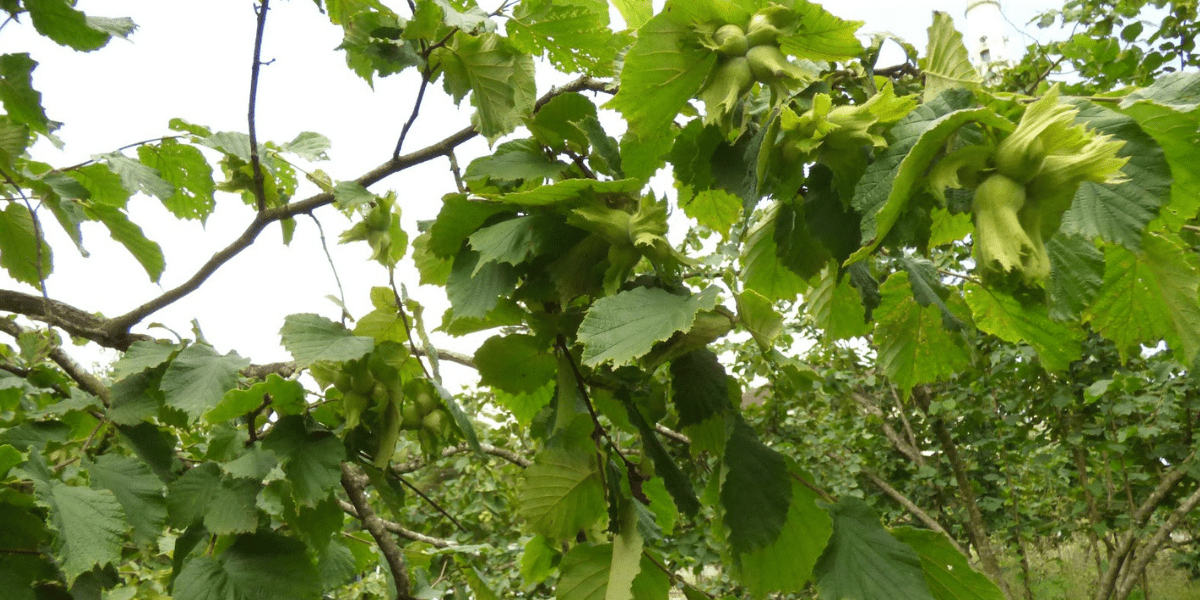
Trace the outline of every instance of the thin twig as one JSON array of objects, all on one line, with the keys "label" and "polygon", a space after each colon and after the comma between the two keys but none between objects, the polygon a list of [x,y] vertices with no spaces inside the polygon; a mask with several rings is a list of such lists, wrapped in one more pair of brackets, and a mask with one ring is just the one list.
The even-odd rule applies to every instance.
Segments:
[{"label": "thin twig", "polygon": [[404,477],[397,473],[393,473],[399,481],[415,493],[427,503],[449,520],[461,531],[468,531],[459,521],[438,503],[427,495]]},{"label": "thin twig", "polygon": [[[161,143],[165,141],[178,139],[185,136],[181,135],[173,135],[169,136],[162,136],[139,141],[122,146],[107,154],[121,153],[125,150],[157,142]],[[100,158],[92,158],[68,167],[56,169],[52,172],[59,173],[63,173],[73,171],[95,163],[99,162]],[[101,157],[106,155],[97,155]]]},{"label": "thin twig", "polygon": [[263,172],[258,151],[255,114],[256,110],[257,90],[261,61],[261,51],[267,14],[269,9],[269,0],[260,0],[260,5],[255,7],[257,18],[257,25],[254,45],[248,108],[248,124],[251,162],[253,173],[254,192],[257,204],[257,209],[260,214],[266,211],[267,205]]},{"label": "thin twig", "polygon": [[447,154],[451,172],[454,177],[457,189],[461,193],[466,193],[467,189],[462,177],[462,174],[454,152],[450,150]]},{"label": "thin twig", "polygon": [[[395,282],[394,274],[395,270],[394,266],[389,266],[389,285],[393,292],[393,298],[396,303],[399,316],[400,316],[409,342],[410,348],[414,355],[418,355],[418,349],[412,335],[412,327],[404,306],[403,300]],[[430,379],[430,373],[423,362],[419,360],[417,362],[421,367],[426,379]]]},{"label": "thin twig", "polygon": [[404,142],[410,129],[418,117],[419,111],[423,101],[425,91],[430,81],[431,71],[428,65],[423,71],[421,77],[422,77],[417,96],[414,103],[412,111],[408,119],[403,126],[398,140],[392,155],[393,159],[397,159],[400,155],[401,150]]},{"label": "thin twig", "polygon": [[328,248],[326,238],[321,223],[314,214],[309,213],[309,216],[313,221],[317,227],[322,248],[329,264],[338,289],[339,299],[341,304],[343,317],[343,324],[345,321],[346,311],[345,307],[346,303],[344,291],[336,265]]},{"label": "thin twig", "polygon": [[[597,434],[603,437],[632,474],[637,472],[637,464],[625,457],[616,443],[609,435],[607,430],[600,422],[598,414],[591,401],[583,375],[566,345],[565,335],[559,334],[556,341],[558,347],[565,357],[571,369],[579,392],[594,424],[594,438]],[[600,467],[603,475],[603,466],[601,462]]]}]

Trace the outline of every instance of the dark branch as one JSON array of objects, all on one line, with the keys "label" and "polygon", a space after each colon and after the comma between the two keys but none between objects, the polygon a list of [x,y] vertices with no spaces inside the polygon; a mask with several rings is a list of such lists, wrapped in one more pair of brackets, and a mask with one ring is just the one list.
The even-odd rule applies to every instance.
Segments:
[{"label": "dark branch", "polygon": [[[457,545],[456,543],[450,540],[426,535],[408,529],[396,522],[380,518],[379,519],[387,530],[409,540],[425,543],[438,548],[445,548]],[[360,518],[358,513],[354,506],[348,502],[339,499],[339,504],[343,511],[356,519]]]},{"label": "dark branch", "polygon": [[[85,391],[99,398],[105,406],[109,406],[110,402],[109,390],[101,381],[73,360],[61,347],[55,346],[49,352],[49,358],[54,362],[73,380]],[[16,338],[26,331],[11,320],[0,319],[0,330]]]},{"label": "dark branch", "polygon": [[422,73],[421,83],[414,104],[413,109],[407,121],[403,126],[398,140],[393,153],[393,161],[399,157],[404,142],[410,129],[418,117],[420,108],[423,101],[424,95],[429,82],[431,73],[428,66]]},{"label": "dark branch", "polygon": [[261,4],[255,8],[257,15],[257,25],[254,45],[248,108],[248,127],[251,163],[253,174],[253,183],[258,213],[266,211],[267,206],[263,172],[258,150],[258,146],[256,130],[256,107],[258,82],[261,65],[261,52],[266,20],[269,8],[269,0],[260,0]]},{"label": "dark branch", "polygon": [[403,553],[382,520],[371,507],[365,492],[365,476],[349,463],[341,463],[342,474],[341,483],[358,518],[375,541],[385,558],[392,573],[396,585],[397,597],[401,600],[416,600],[410,595],[411,585]]}]

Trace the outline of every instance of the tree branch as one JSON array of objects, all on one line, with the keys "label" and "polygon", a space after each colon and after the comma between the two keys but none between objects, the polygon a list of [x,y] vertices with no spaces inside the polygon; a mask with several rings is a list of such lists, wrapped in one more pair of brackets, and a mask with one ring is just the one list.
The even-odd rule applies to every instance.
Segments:
[{"label": "tree branch", "polygon": [[1146,567],[1179,524],[1200,504],[1200,487],[1196,488],[1170,515],[1151,539],[1144,543],[1131,566],[1127,571],[1117,591],[1116,598],[1122,600],[1128,597],[1136,581],[1145,571]]},{"label": "tree branch", "polygon": [[[431,536],[410,530],[395,522],[386,519],[378,518],[386,530],[409,540],[425,543],[438,548],[445,548],[458,545],[451,540]],[[361,519],[355,507],[350,503],[340,499],[338,501],[343,511],[356,519]]]},{"label": "tree branch", "polygon": [[885,480],[869,469],[863,467],[861,472],[877,487],[899,504],[930,529],[943,534],[947,537],[954,548],[964,555],[968,554],[953,537],[931,516],[899,491],[894,488]]},{"label": "tree branch", "polygon": [[[110,397],[108,388],[97,378],[73,360],[61,347],[55,346],[49,352],[49,358],[54,362],[73,380],[85,391],[99,398],[106,407],[110,405]],[[26,331],[19,325],[8,319],[0,319],[0,330],[16,338]]]},{"label": "tree branch", "polygon": [[404,557],[402,552],[383,521],[372,509],[365,492],[365,476],[349,463],[342,463],[342,485],[358,518],[375,541],[388,564],[394,578],[398,599],[403,600],[416,600],[410,595],[411,585]]},{"label": "tree branch", "polygon": [[[147,317],[195,291],[222,266],[254,243],[258,235],[271,223],[311,212],[335,201],[332,192],[321,192],[301,201],[259,212],[244,232],[228,246],[215,254],[187,281],[123,315],[110,320],[106,329],[107,336],[127,335],[129,329]],[[446,156],[457,147],[479,135],[474,126],[469,126],[433,144],[415,152],[391,159],[355,180],[360,186],[367,187],[391,175],[438,157]],[[555,97],[564,93],[586,90],[611,92],[606,82],[588,77],[581,77],[560,87],[550,90],[535,103],[535,112]]]},{"label": "tree branch", "polygon": [[267,204],[263,173],[258,148],[256,129],[256,111],[257,89],[261,64],[261,51],[265,28],[266,19],[269,8],[269,0],[260,0],[260,4],[254,8],[257,14],[257,25],[254,45],[248,107],[248,129],[250,148],[250,156],[253,175],[253,191],[255,195],[258,213],[266,211]]},{"label": "tree branch", "polygon": [[[513,451],[488,444],[481,443],[480,448],[483,453],[501,458],[521,468],[525,468],[531,465],[531,461]],[[422,455],[405,462],[391,465],[391,471],[398,475],[412,473],[426,466],[428,462]],[[471,451],[470,445],[465,444],[442,449],[441,456],[445,458]]]}]

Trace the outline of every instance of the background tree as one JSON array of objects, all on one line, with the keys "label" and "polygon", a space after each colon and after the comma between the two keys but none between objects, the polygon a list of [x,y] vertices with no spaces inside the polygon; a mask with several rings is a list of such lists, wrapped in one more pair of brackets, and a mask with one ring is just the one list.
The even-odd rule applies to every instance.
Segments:
[{"label": "background tree", "polygon": [[[935,12],[924,57],[905,44],[908,63],[876,69],[884,35],[863,46],[854,23],[805,1],[669,2],[655,15],[648,2],[614,1],[628,27],[614,33],[605,2],[528,0],[487,13],[468,1],[420,0],[401,12],[373,0],[316,3],[345,33],[346,66],[368,81],[413,68],[422,78],[392,157],[352,181],[298,171],[297,160],[321,161],[328,141],[312,132],[284,144],[258,139],[255,124],[257,81],[270,11],[258,2],[247,133],[217,131],[177,118],[170,134],[70,166],[45,165],[29,155],[30,143],[55,131],[29,78],[36,64],[27,53],[0,56],[0,167],[7,197],[0,218],[0,266],[29,290],[0,290],[5,344],[0,382],[0,586],[22,598],[250,598],[554,596],[564,600],[816,594],[823,598],[995,598],[1031,596],[1028,543],[1060,535],[1087,535],[1097,564],[1096,598],[1127,598],[1171,533],[1193,525],[1197,491],[1191,370],[1200,347],[1200,266],[1196,257],[1197,74],[1101,70],[1067,86],[1049,83],[1037,55],[1010,75],[1021,88],[985,88],[947,15]],[[147,333],[153,315],[193,293],[270,229],[291,241],[297,217],[337,209],[355,220],[341,240],[366,244],[391,277],[370,291],[371,311],[356,318],[291,314],[279,334],[292,362],[267,364],[216,350],[198,333],[167,342]],[[246,230],[184,283],[118,315],[98,315],[53,299],[44,285],[55,264],[45,230],[60,226],[79,245],[81,223],[100,223],[158,281],[164,254],[129,217],[133,194],[155,197],[178,219],[204,219],[219,200],[246,204]],[[130,32],[132,21],[85,16],[66,0],[1,5],[57,43],[88,52]],[[399,222],[402,199],[375,184],[418,165],[445,157],[455,178],[436,219],[408,232]],[[444,287],[451,306],[439,328],[453,335],[492,331],[472,357],[441,351],[431,344],[422,310],[395,275],[398,262],[412,258],[423,282]],[[416,151],[404,145],[429,85],[440,84],[457,103],[470,97],[474,125]],[[108,372],[89,373],[63,349],[64,336],[124,352]],[[482,389],[455,397],[440,376],[444,360],[477,368]],[[535,55],[577,78],[538,97],[534,83]],[[479,135],[493,148],[461,169],[454,150]],[[683,245],[668,242],[668,214],[677,209],[693,222]],[[674,199],[660,198],[648,181],[664,165],[675,179]],[[1010,546],[1022,559],[1023,591],[1006,576],[1001,559]],[[1179,17],[1146,42],[1188,30]],[[819,343],[809,356],[792,351],[803,336]],[[298,199],[300,174],[322,191]],[[746,400],[765,401],[763,412],[741,409]]]}]

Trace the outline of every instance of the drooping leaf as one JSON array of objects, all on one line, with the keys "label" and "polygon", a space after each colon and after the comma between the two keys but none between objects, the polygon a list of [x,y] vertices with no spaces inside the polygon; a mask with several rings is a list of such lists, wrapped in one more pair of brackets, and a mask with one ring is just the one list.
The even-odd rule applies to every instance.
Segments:
[{"label": "drooping leaf", "polygon": [[997,290],[989,290],[973,283],[967,283],[965,290],[965,298],[972,311],[976,325],[981,329],[1011,343],[1028,343],[1036,349],[1044,367],[1050,371],[1062,371],[1081,356],[1084,333],[1080,328],[1050,320],[1045,305],[1026,305],[1009,295]]},{"label": "drooping leaf", "polygon": [[67,46],[79,51],[93,51],[105,46],[113,33],[123,32],[127,34],[135,28],[130,19],[107,19],[108,23],[94,24],[92,18],[75,9],[69,0],[45,0],[31,3],[25,6],[36,30],[41,34],[61,45]]},{"label": "drooping leaf", "polygon": [[56,480],[38,482],[36,488],[39,502],[48,507],[50,512],[50,524],[55,531],[54,546],[55,554],[59,559],[69,585],[81,575],[98,566],[118,564],[121,559],[122,540],[130,527],[124,518],[121,504],[111,491],[70,486]]},{"label": "drooping leaf", "polygon": [[731,418],[734,405],[730,397],[728,378],[724,369],[713,352],[704,349],[691,352],[673,360],[670,365],[671,383],[671,398],[679,417],[678,427],[691,438],[695,451],[705,450],[718,453],[723,452],[726,433],[726,419]]},{"label": "drooping leaf", "polygon": [[839,600],[845,598],[856,598],[864,600],[933,600],[923,574],[920,557],[912,548],[896,539],[880,524],[878,514],[860,499],[847,496],[829,509],[833,522],[833,535],[815,570],[821,600]]},{"label": "drooping leaf", "polygon": [[277,534],[264,532],[238,536],[232,545],[215,558],[204,555],[193,556],[183,567],[175,581],[173,597],[179,600],[251,600],[268,597],[280,600],[309,600],[320,595],[321,588],[319,575],[306,553],[305,545],[298,540]]},{"label": "drooping leaf", "polygon": [[481,263],[479,253],[464,247],[455,259],[452,269],[446,283],[446,292],[453,308],[455,318],[484,318],[498,306],[501,297],[509,293],[515,288],[517,281],[517,274],[512,265],[506,263],[492,262]]},{"label": "drooping leaf", "polygon": [[945,329],[941,312],[934,306],[921,307],[913,296],[906,272],[898,272],[891,275],[881,287],[882,300],[875,312],[876,323],[873,340],[878,350],[878,361],[884,372],[898,387],[907,392],[915,385],[937,381],[960,372],[969,363],[969,354],[958,339]]},{"label": "drooping leaf", "polygon": [[45,238],[38,235],[40,228],[36,228],[31,212],[21,203],[11,202],[4,210],[0,211],[0,264],[13,279],[37,287],[41,285],[41,281],[50,275],[52,268],[52,255],[50,246],[45,242]]},{"label": "drooping leaf", "polygon": [[891,531],[895,538],[911,547],[920,557],[926,582],[933,597],[937,600],[1003,600],[1004,596],[1000,589],[990,579],[972,569],[963,555],[953,548],[944,534],[927,530],[920,530],[908,527],[902,527]]},{"label": "drooping leaf", "polygon": [[736,565],[740,570],[744,557],[776,543],[784,529],[793,497],[793,489],[785,458],[759,441],[752,428],[740,418],[733,425],[723,458],[724,478],[721,487],[722,520],[728,529],[728,540]]},{"label": "drooping leaf", "polygon": [[534,84],[532,77],[532,61],[530,57],[517,51],[506,38],[493,33],[470,35],[460,31],[452,38],[451,43],[438,51],[447,89],[459,102],[468,90],[472,93],[471,101],[477,110],[476,115],[480,133],[493,142],[522,123],[522,119],[533,112]]},{"label": "drooping leaf", "polygon": [[8,117],[16,123],[27,126],[33,131],[47,136],[60,125],[47,117],[43,108],[41,94],[32,87],[32,72],[39,65],[26,53],[0,55],[0,100]]},{"label": "drooping leaf", "polygon": [[1100,291],[1104,273],[1104,255],[1093,242],[1082,237],[1066,235],[1059,233],[1045,243],[1051,263],[1052,271],[1048,289],[1051,302],[1049,315],[1052,320],[1065,321],[1078,319]]},{"label": "drooping leaf", "polygon": [[[574,546],[563,558],[559,567],[562,573],[555,591],[555,600],[606,600],[607,589],[613,553],[612,544],[585,543]],[[637,600],[662,600],[666,598],[671,586],[670,580],[648,556],[642,555],[639,570],[631,585],[629,596],[618,596]]]},{"label": "drooping leaf", "polygon": [[333,361],[338,362],[358,359],[374,348],[374,341],[371,337],[355,336],[340,324],[315,314],[297,314],[286,317],[280,332],[283,346],[291,353],[300,368],[318,361]]},{"label": "drooping leaf", "polygon": [[737,222],[741,215],[743,204],[741,199],[723,190],[716,189],[698,191],[692,199],[681,206],[686,214],[701,224],[719,233],[724,237],[728,236],[733,225]]},{"label": "drooping leaf", "polygon": [[625,405],[626,415],[631,423],[639,431],[645,451],[650,457],[660,481],[673,500],[673,507],[686,514],[695,514],[701,508],[691,482],[664,448],[654,429],[648,422],[634,403],[626,398]]},{"label": "drooping leaf", "polygon": [[698,92],[716,62],[716,54],[695,43],[689,43],[692,33],[688,13],[701,7],[677,1],[642,25],[638,32],[637,40],[626,56],[618,94],[604,106],[620,111],[629,123],[630,133],[643,138],[658,136],[667,127],[690,98]]},{"label": "drooping leaf", "polygon": [[1154,345],[1162,339],[1190,363],[1200,348],[1200,309],[1197,304],[1200,281],[1200,260],[1183,246],[1178,239],[1149,232],[1143,239],[1141,252],[1136,253],[1115,245],[1106,248],[1104,282],[1096,301],[1084,315],[1099,332],[1116,343],[1124,359],[1137,351],[1139,344]]},{"label": "drooping leaf", "polygon": [[851,277],[839,277],[836,265],[831,265],[820,277],[816,286],[808,295],[808,309],[815,322],[829,339],[836,340],[867,335],[871,330],[871,325],[866,318],[865,308],[859,298],[859,294],[851,285]]},{"label": "drooping leaf", "polygon": [[632,584],[640,571],[643,548],[643,539],[637,527],[637,509],[633,500],[625,500],[620,512],[620,529],[613,539],[611,563],[604,600],[633,600]]},{"label": "drooping leaf", "polygon": [[493,386],[511,394],[531,393],[541,388],[549,381],[554,379],[557,370],[556,359],[532,336],[516,334],[492,337],[485,341],[475,353],[475,363],[479,371],[481,384]]},{"label": "drooping leaf", "polygon": [[159,176],[174,188],[174,195],[163,199],[164,206],[180,219],[195,219],[204,222],[215,206],[214,192],[215,186],[211,167],[201,152],[193,146],[181,144],[174,140],[166,139],[156,145],[143,145],[138,148],[139,159],[145,165],[158,172]]},{"label": "drooping leaf", "polygon": [[223,356],[206,344],[197,343],[189,346],[179,353],[170,364],[163,376],[161,387],[167,405],[184,411],[192,422],[219,404],[225,393],[236,386],[239,372],[250,364],[250,360],[240,357],[235,351]]},{"label": "drooping leaf", "polygon": [[744,247],[744,254],[741,261],[744,287],[754,291],[769,300],[792,300],[807,288],[807,283],[800,275],[790,270],[781,262],[775,238],[776,223],[774,211],[767,215],[748,235]]},{"label": "drooping leaf", "polygon": [[523,471],[523,481],[518,493],[520,512],[534,532],[556,540],[572,538],[578,531],[588,528],[605,514],[604,494],[596,467],[596,457],[585,449],[574,450],[559,448],[547,448],[538,453],[534,463]]},{"label": "drooping leaf", "polygon": [[103,223],[108,229],[113,239],[122,244],[143,267],[151,281],[158,282],[165,269],[165,258],[160,246],[146,237],[140,227],[128,219],[127,215],[118,208],[107,206],[93,206],[86,211],[92,216]]},{"label": "drooping leaf", "polygon": [[338,437],[327,431],[307,431],[303,416],[293,415],[278,420],[271,432],[263,441],[263,447],[279,457],[285,474],[292,486],[293,495],[298,503],[304,506],[312,506],[329,495],[332,490],[337,488],[341,475],[340,464],[346,458],[344,446]]},{"label": "drooping leaf", "polygon": [[808,584],[814,569],[832,533],[832,524],[828,512],[817,505],[815,492],[798,482],[792,480],[792,498],[783,527],[774,543],[765,547],[739,556],[739,578],[757,598],[772,592],[799,592]]},{"label": "drooping leaf", "polygon": [[157,170],[139,161],[128,157],[118,152],[115,152],[102,157],[113,172],[119,175],[125,188],[133,192],[142,192],[164,201],[173,197],[176,191],[173,185],[161,177]]},{"label": "drooping leaf", "polygon": [[578,339],[584,346],[583,363],[590,366],[609,361],[618,366],[625,364],[649,352],[655,343],[665,340],[678,331],[685,331],[690,328],[700,310],[712,310],[717,301],[717,288],[709,288],[699,294],[688,296],[675,295],[658,288],[636,288],[597,300],[588,312],[580,326]]},{"label": "drooping leaf", "polygon": [[153,473],[146,464],[136,459],[108,454],[98,457],[87,469],[93,486],[111,491],[122,507],[127,521],[133,526],[134,532],[141,543],[153,543],[162,533],[167,517],[164,484]]}]

